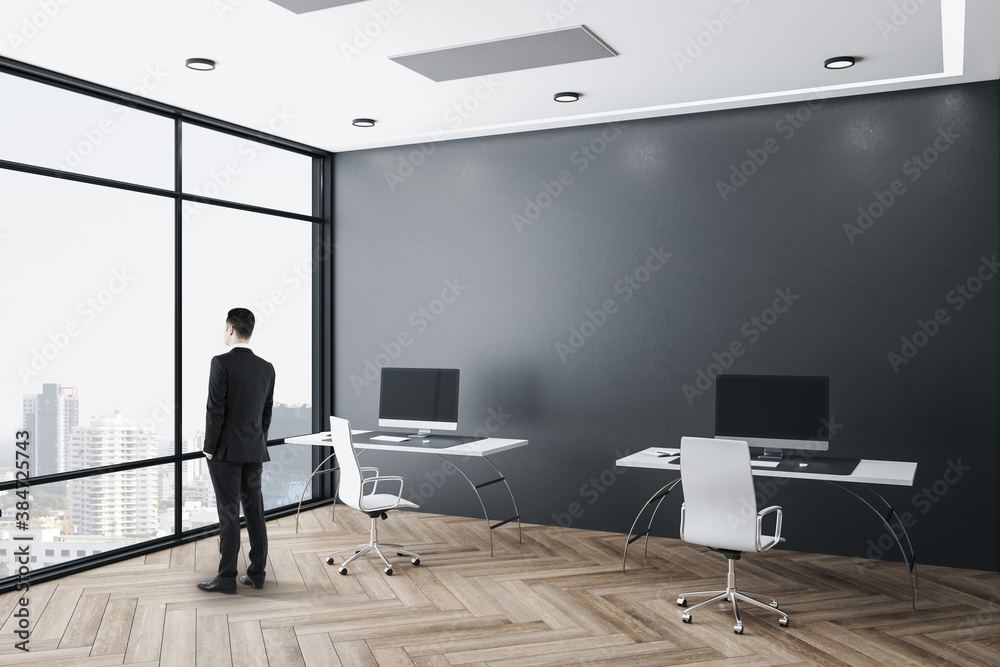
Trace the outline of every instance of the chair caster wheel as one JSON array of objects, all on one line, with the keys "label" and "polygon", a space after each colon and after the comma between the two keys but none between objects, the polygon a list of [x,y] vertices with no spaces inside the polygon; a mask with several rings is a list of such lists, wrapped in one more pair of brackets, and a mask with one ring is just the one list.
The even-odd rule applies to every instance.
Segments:
[{"label": "chair caster wheel", "polygon": [[342,575],[347,575],[347,568],[342,566],[342,567],[339,568],[338,573]]},{"label": "chair caster wheel", "polygon": [[734,630],[735,634],[742,635],[743,633],[743,628],[742,624],[738,624],[734,625]]},{"label": "chair caster wheel", "polygon": [[326,563],[329,565],[333,565],[334,563],[334,558],[332,557],[327,557],[326,559]]},{"label": "chair caster wheel", "polygon": [[779,609],[779,605],[777,601],[776,600],[772,600],[769,605],[771,607],[775,609]]},{"label": "chair caster wheel", "polygon": [[780,619],[779,620],[779,625],[783,627],[789,627],[789,621],[788,617],[784,617]]},{"label": "chair caster wheel", "polygon": [[386,567],[384,571],[387,576],[391,576],[393,573],[393,571],[391,567],[387,568]]},{"label": "chair caster wheel", "polygon": [[420,564],[420,559],[418,558],[413,558],[412,560],[411,558],[411,563],[415,566],[419,566]]},{"label": "chair caster wheel", "polygon": [[685,597],[680,595],[677,599],[676,603],[678,606],[685,607],[687,606],[687,601]]},{"label": "chair caster wheel", "polygon": [[690,614],[686,612],[682,614],[682,621],[689,624],[692,622],[692,618]]}]

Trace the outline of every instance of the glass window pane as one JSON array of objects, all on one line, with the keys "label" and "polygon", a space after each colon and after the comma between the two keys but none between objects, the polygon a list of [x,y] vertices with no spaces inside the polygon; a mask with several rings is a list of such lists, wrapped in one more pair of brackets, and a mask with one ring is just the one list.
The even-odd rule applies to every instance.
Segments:
[{"label": "glass window pane", "polygon": [[[311,447],[298,445],[281,445],[269,448],[271,461],[264,463],[262,485],[265,510],[297,504],[301,497],[304,503],[312,498],[311,485],[307,481],[312,470]],[[218,523],[218,518],[214,488],[208,470],[206,458],[198,458],[183,463],[183,499],[182,527],[184,531]]]},{"label": "glass window pane", "polygon": [[[15,541],[15,537],[32,536],[32,553],[39,557],[31,566],[32,570],[64,563],[83,557],[173,534],[174,522],[173,465],[169,464],[89,477],[56,484],[32,484],[31,489],[31,519],[27,530],[6,530],[0,533],[0,579],[18,571],[14,556],[21,541]],[[0,507],[13,507],[17,498],[14,490],[0,492]]]},{"label": "glass window pane", "polygon": [[5,211],[0,223],[0,284],[7,286],[0,294],[0,308],[6,315],[0,343],[5,351],[0,391],[0,433],[27,427],[39,448],[32,476],[154,457],[172,451],[174,386],[174,243],[173,202],[168,199],[0,169],[0,197]]},{"label": "glass window pane", "polygon": [[151,186],[173,189],[173,159],[174,143],[173,120],[8,74],[0,75],[0,159]]},{"label": "glass window pane", "polygon": [[[203,449],[209,369],[212,356],[228,352],[223,340],[226,316],[231,307],[247,307],[254,313],[257,322],[249,344],[255,353],[274,364],[276,374],[272,420],[268,436],[270,440],[312,432],[312,223],[208,206],[182,225],[182,354],[184,451],[199,451]],[[268,508],[296,501],[312,468],[310,453],[286,446],[271,449],[271,462],[265,465],[265,504]],[[215,507],[210,482],[204,475],[185,487],[186,499],[203,498],[211,516]]]},{"label": "glass window pane", "polygon": [[[183,171],[183,192],[302,214],[312,214],[312,157],[240,138],[224,133],[184,123],[182,131]],[[198,207],[188,202],[185,211]]]}]

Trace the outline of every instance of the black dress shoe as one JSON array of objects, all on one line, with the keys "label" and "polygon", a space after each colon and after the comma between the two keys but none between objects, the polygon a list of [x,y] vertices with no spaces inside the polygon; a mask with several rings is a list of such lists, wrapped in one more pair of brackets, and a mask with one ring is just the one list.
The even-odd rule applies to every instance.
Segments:
[{"label": "black dress shoe", "polygon": [[262,589],[264,584],[264,578],[260,576],[259,580],[253,580],[249,575],[245,575],[240,577],[239,581],[243,584],[248,585],[255,589]]},{"label": "black dress shoe", "polygon": [[208,592],[218,592],[230,594],[236,594],[236,588],[235,584],[228,585],[217,576],[211,581],[197,584],[198,589]]}]

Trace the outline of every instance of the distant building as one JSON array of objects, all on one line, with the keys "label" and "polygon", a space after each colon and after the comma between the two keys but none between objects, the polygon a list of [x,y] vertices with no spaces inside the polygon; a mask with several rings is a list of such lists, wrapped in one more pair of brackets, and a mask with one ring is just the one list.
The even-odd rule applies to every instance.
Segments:
[{"label": "distant building", "polygon": [[[70,523],[74,525],[76,534],[98,536],[114,539],[155,535],[157,531],[158,487],[155,468],[140,468],[121,472],[71,480],[67,486]],[[90,426],[76,428],[69,441],[69,465],[71,469],[84,469],[156,457],[157,437],[156,432],[140,430],[136,423],[117,415],[92,419]]]},{"label": "distant building", "polygon": [[68,470],[68,445],[70,434],[79,424],[79,402],[76,389],[57,384],[47,383],[42,385],[42,394],[24,394],[23,399],[23,414],[22,425],[24,429],[30,432],[35,448],[32,464],[32,476],[42,476]]},{"label": "distant building", "polygon": [[269,439],[274,439],[309,434],[314,432],[312,425],[312,407],[307,404],[292,404],[274,403],[272,410],[272,417],[268,435]]},{"label": "distant building", "polygon": [[[141,541],[142,540],[123,540],[111,545],[105,538],[80,539],[72,536],[60,535],[59,527],[33,527],[27,531],[16,530],[11,526],[0,528],[0,578],[16,574],[22,565],[27,565],[31,571],[67,562],[81,557],[99,554],[105,551]],[[17,557],[26,544],[30,544],[29,563],[22,563]]]}]

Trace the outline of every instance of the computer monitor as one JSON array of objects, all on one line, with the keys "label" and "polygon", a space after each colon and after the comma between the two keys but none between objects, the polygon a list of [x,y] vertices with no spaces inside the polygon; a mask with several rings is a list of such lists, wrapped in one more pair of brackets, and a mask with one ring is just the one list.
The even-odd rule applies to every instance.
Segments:
[{"label": "computer monitor", "polygon": [[829,378],[824,376],[719,375],[716,379],[716,437],[744,440],[752,447],[763,447],[766,451],[758,457],[765,459],[781,459],[783,449],[825,451],[829,449]]},{"label": "computer monitor", "polygon": [[459,369],[391,368],[381,368],[381,378],[378,426],[383,427],[392,427],[418,429],[414,436],[423,437],[429,435],[431,429],[455,431],[458,427],[458,403]]}]

